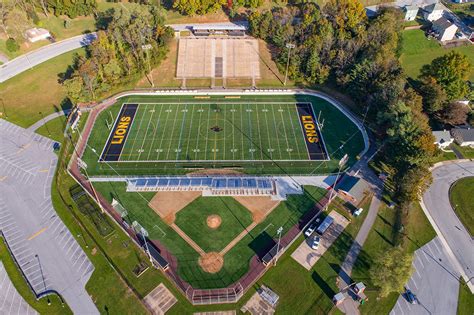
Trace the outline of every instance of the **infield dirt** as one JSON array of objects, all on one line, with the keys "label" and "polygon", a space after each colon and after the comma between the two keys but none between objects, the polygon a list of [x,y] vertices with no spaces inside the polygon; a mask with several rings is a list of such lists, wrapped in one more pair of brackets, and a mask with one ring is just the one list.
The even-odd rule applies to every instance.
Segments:
[{"label": "infield dirt", "polygon": [[153,198],[149,203],[150,208],[151,208],[162,218],[164,222],[170,225],[174,223],[176,217],[176,213],[183,209],[189,204],[196,199],[201,196],[201,191],[172,191],[168,192],[164,191],[162,192],[157,192]]}]

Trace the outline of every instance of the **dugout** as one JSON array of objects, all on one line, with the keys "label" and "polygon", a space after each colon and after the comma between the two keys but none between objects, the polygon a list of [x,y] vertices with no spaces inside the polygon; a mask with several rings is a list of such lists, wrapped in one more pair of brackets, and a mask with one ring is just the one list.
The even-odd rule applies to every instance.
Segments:
[{"label": "dugout", "polygon": [[199,36],[203,37],[210,36],[220,36],[218,35],[227,36],[231,36],[236,37],[241,36],[245,36],[247,28],[243,25],[233,24],[217,25],[207,24],[202,25],[192,25],[192,31],[195,36]]}]

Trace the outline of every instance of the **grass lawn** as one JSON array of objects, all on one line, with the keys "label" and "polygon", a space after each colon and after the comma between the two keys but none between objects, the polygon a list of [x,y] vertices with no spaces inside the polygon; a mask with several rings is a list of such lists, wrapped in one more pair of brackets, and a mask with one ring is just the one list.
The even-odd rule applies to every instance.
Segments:
[{"label": "grass lawn", "polygon": [[458,305],[457,314],[460,315],[472,315],[474,308],[474,296],[471,292],[464,280],[461,278],[460,280],[460,284],[458,301]]},{"label": "grass lawn", "polygon": [[[219,252],[248,226],[252,223],[252,215],[246,208],[241,205],[232,197],[200,197],[177,213],[175,224],[179,227],[201,247],[206,252]],[[216,229],[212,229],[207,226],[206,218],[211,215],[219,215],[222,221],[220,226]]]},{"label": "grass lawn", "polygon": [[464,157],[464,158],[469,159],[474,159],[474,148],[473,148],[466,146],[462,147],[454,143],[453,145],[459,150]]},{"label": "grass lawn", "polygon": [[[448,49],[444,48],[435,40],[428,40],[425,36],[423,30],[404,30],[402,38],[402,52],[400,60],[403,68],[409,77],[416,79],[418,76],[423,65],[428,64],[434,59],[447,53],[451,50],[457,51],[466,55],[472,64],[474,64],[474,50],[471,45],[452,48]],[[470,81],[474,80],[474,69],[470,75]]]},{"label": "grass lawn", "polygon": [[[359,308],[362,314],[388,314],[395,304],[399,294],[395,292],[390,294],[388,297],[377,300],[378,292],[377,288],[374,288],[370,278],[368,272],[373,261],[378,255],[381,255],[395,245],[395,241],[398,232],[394,229],[397,218],[397,214],[395,209],[391,209],[383,204],[379,210],[378,215],[371,231],[362,249],[361,254],[355,264],[352,277],[355,281],[363,281],[368,287],[366,293],[370,300]],[[435,232],[418,204],[413,204],[408,215],[408,223],[404,228],[404,240],[402,243],[403,248],[408,252],[413,252],[428,242],[436,236]]]},{"label": "grass lawn", "polygon": [[[5,244],[4,239],[0,237],[0,259],[13,285],[18,292],[28,304],[41,314],[73,314],[67,305],[61,306],[61,302],[57,295],[50,295],[37,300],[35,296],[12,258]],[[48,296],[51,303],[48,307]]]},{"label": "grass lawn", "polygon": [[[38,128],[35,132],[39,134],[54,140],[58,142],[63,142],[65,126],[66,126],[67,118],[65,115],[58,117],[48,122],[42,126]],[[82,120],[86,121],[88,113],[84,113],[86,114],[82,116]]]},{"label": "grass lawn", "polygon": [[450,190],[450,201],[452,206],[463,225],[467,229],[471,236],[474,235],[474,181],[474,177],[466,177],[459,180],[453,184]]},{"label": "grass lawn", "polygon": [[4,105],[5,110],[0,106],[0,110],[5,111],[9,121],[26,128],[41,119],[40,111],[45,116],[53,112],[65,109],[61,106],[69,107],[61,103],[67,95],[62,85],[58,82],[58,74],[65,72],[70,64],[72,64],[74,53],[84,54],[84,49],[78,49],[59,56],[45,62],[12,78],[7,81],[0,84],[0,105]]},{"label": "grass lawn", "polygon": [[[436,156],[433,162],[434,163],[440,162],[443,161],[452,160],[457,159],[457,158],[454,152],[447,152],[440,150],[439,155]],[[448,149],[449,151],[449,148]]]}]

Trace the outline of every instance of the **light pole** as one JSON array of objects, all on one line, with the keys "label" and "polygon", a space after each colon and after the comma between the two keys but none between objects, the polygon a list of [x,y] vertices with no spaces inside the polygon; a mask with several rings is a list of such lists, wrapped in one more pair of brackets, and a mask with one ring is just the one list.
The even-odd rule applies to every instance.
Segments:
[{"label": "light pole", "polygon": [[327,204],[326,205],[324,210],[328,210],[326,209],[328,208],[330,203],[332,200],[333,193],[335,190],[342,167],[346,164],[348,159],[348,155],[346,153],[341,160],[339,162],[339,167],[333,187],[331,189],[329,200]]},{"label": "light pole", "polygon": [[147,242],[145,238],[146,235],[148,235],[147,231],[142,227],[141,226],[140,233],[141,231],[140,235],[141,234],[144,241],[145,246],[147,253],[149,257],[150,263],[153,265],[151,266],[155,265],[153,263],[152,257],[149,250]]},{"label": "light pole", "polygon": [[287,79],[288,73],[289,63],[290,61],[291,49],[296,47],[295,44],[289,43],[287,43],[286,46],[287,49],[288,47],[288,55],[286,68],[284,82],[283,84],[286,86]]},{"label": "light pole", "polygon": [[276,255],[274,265],[275,266],[277,265],[277,261],[279,257],[279,253],[280,247],[281,237],[283,229],[283,228],[284,227],[280,226],[277,231],[278,235],[278,239]]}]

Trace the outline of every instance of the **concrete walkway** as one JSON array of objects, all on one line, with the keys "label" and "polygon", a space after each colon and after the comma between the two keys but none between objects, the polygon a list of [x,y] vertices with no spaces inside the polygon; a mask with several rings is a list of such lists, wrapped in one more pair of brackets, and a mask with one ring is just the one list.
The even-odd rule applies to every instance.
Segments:
[{"label": "concrete walkway", "polygon": [[60,117],[65,116],[65,117],[70,113],[71,109],[65,109],[65,110],[57,112],[55,112],[44,117],[44,119],[41,119],[26,129],[33,132],[35,131],[46,123],[56,118]]}]

